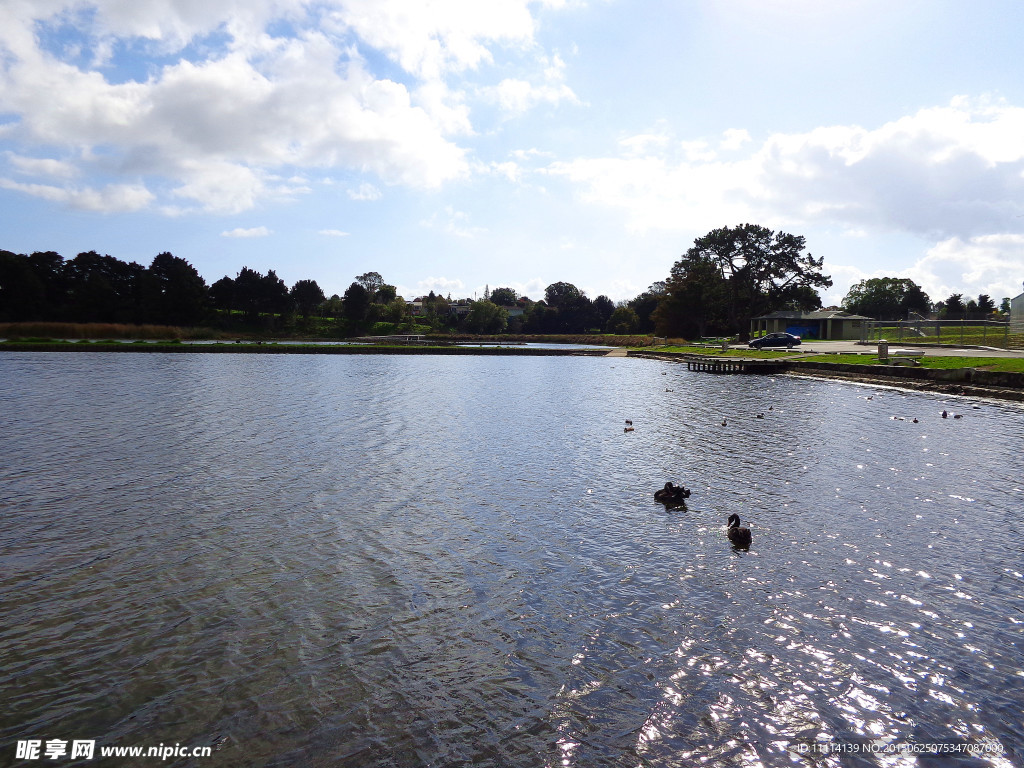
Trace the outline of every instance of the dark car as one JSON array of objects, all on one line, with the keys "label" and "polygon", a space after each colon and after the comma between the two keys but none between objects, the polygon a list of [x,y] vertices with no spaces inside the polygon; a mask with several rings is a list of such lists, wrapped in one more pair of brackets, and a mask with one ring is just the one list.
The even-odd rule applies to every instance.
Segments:
[{"label": "dark car", "polygon": [[748,346],[752,348],[773,347],[783,347],[790,348],[801,345],[801,337],[796,335],[782,332],[768,334],[764,336],[749,341]]}]

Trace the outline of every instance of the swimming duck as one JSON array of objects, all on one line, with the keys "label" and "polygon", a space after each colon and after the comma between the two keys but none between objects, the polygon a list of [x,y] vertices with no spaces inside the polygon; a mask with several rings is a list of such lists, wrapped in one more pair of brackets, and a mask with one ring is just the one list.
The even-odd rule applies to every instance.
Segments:
[{"label": "swimming duck", "polygon": [[624,428],[624,432],[626,433],[635,431],[634,430],[634,428],[630,426],[628,426]]},{"label": "swimming duck", "polygon": [[656,501],[668,504],[682,504],[691,494],[690,490],[683,487],[674,485],[670,480],[663,488],[655,492],[654,497]]},{"label": "swimming duck", "polygon": [[633,422],[631,420],[627,419],[625,421],[626,426],[627,425],[632,426]]},{"label": "swimming duck", "polygon": [[944,419],[948,418],[948,414],[946,410],[943,410],[941,414],[941,417]]},{"label": "swimming duck", "polygon": [[748,548],[751,543],[751,533],[749,528],[745,527],[740,527],[740,519],[738,515],[734,513],[729,516],[727,534],[730,541],[734,546],[742,548]]}]

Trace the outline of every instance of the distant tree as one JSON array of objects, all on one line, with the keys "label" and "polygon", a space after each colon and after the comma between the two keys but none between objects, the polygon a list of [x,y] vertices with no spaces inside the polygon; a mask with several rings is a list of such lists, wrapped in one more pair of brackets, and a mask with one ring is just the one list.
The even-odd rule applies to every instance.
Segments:
[{"label": "distant tree", "polygon": [[894,320],[905,319],[909,311],[926,314],[930,307],[930,300],[920,287],[910,279],[902,278],[883,277],[863,280],[852,286],[843,301],[842,306],[847,312],[864,315],[880,320]]},{"label": "distant tree", "polygon": [[384,284],[382,276],[377,272],[367,272],[355,278],[356,282],[366,289],[371,299],[371,301],[377,292]]},{"label": "distant tree", "polygon": [[561,282],[550,284],[545,290],[545,302],[550,307],[558,308],[569,303],[577,301],[583,296],[583,292],[571,283]]},{"label": "distant tree", "polygon": [[490,292],[489,300],[496,305],[501,306],[511,306],[515,304],[518,298],[514,289],[505,287],[503,288],[497,288]]},{"label": "distant tree", "polygon": [[20,321],[46,319],[46,292],[42,282],[35,273],[28,257],[7,251],[0,251],[0,319],[8,321]]},{"label": "distant tree", "polygon": [[397,291],[396,287],[392,285],[382,284],[373,296],[374,301],[381,304],[389,304],[395,300],[397,296]]},{"label": "distant tree", "polygon": [[989,295],[985,294],[981,294],[978,298],[977,303],[977,312],[984,318],[992,314],[995,310],[995,303]]},{"label": "distant tree", "polygon": [[593,304],[584,292],[571,283],[559,282],[549,285],[545,290],[545,300],[548,310],[543,313],[547,333],[584,333],[597,324]]},{"label": "distant tree", "polygon": [[289,306],[289,292],[284,280],[277,276],[275,270],[269,270],[266,276],[262,277],[260,289],[261,311],[269,313],[279,313],[287,310]]},{"label": "distant tree", "polygon": [[358,327],[365,322],[371,302],[371,295],[368,289],[361,283],[357,281],[350,284],[343,297],[342,310],[343,317],[353,325]]},{"label": "distant tree", "polygon": [[292,301],[302,316],[306,318],[325,301],[324,293],[315,280],[300,280],[293,285],[289,294]]},{"label": "distant tree", "polygon": [[237,308],[235,292],[235,281],[227,275],[215,282],[210,286],[208,295],[211,303],[216,309],[227,311],[231,311]]},{"label": "distant tree", "polygon": [[1011,297],[1005,297],[1000,301],[999,311],[1003,314],[1009,314],[1011,309]]},{"label": "distant tree", "polygon": [[466,329],[474,333],[489,334],[501,333],[507,327],[508,315],[505,309],[487,300],[473,302],[469,312],[466,316],[464,323]]},{"label": "distant tree", "polygon": [[243,266],[234,279],[233,294],[236,308],[242,310],[245,314],[247,321],[255,321],[258,317],[261,310],[261,288],[263,277],[260,273],[247,267]]},{"label": "distant tree", "polygon": [[965,314],[965,319],[978,319],[980,315],[977,302],[973,299],[970,299],[966,302],[964,316]]},{"label": "distant tree", "polygon": [[605,330],[608,322],[615,309],[615,304],[607,295],[600,295],[593,300],[593,312],[597,325],[600,330]]},{"label": "distant tree", "polygon": [[666,293],[666,281],[656,281],[647,290],[628,302],[628,306],[634,310],[638,318],[640,324],[638,331],[642,333],[648,333],[654,331],[655,325],[651,316]]},{"label": "distant tree", "polygon": [[154,258],[149,268],[155,290],[155,304],[151,316],[159,322],[171,325],[192,326],[199,324],[207,310],[208,290],[205,281],[188,261],[174,256],[168,252],[163,252]]},{"label": "distant tree", "polygon": [[637,333],[640,326],[640,320],[635,310],[628,306],[621,306],[614,309],[606,324],[606,330],[611,333],[626,335]]},{"label": "distant tree", "polygon": [[342,309],[343,303],[341,297],[337,294],[333,294],[325,303],[323,309],[327,316],[332,317],[340,317],[342,313]]},{"label": "distant tree", "polygon": [[126,263],[108,255],[100,255],[94,251],[79,253],[75,258],[66,264],[65,271],[68,279],[69,319],[76,322],[106,322],[125,323],[140,322],[145,319],[148,308],[138,289],[144,282],[145,268],[136,263]]},{"label": "distant tree", "polygon": [[966,307],[964,303],[962,294],[952,294],[944,303],[943,315],[945,319],[965,319],[966,311]]}]

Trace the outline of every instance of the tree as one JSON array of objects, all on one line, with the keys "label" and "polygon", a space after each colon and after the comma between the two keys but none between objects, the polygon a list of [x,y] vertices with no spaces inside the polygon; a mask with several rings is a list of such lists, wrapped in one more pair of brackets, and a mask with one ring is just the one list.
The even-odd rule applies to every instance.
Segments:
[{"label": "tree", "polygon": [[377,292],[384,284],[382,276],[377,272],[368,272],[356,277],[356,282],[368,291],[371,301]]},{"label": "tree", "polygon": [[497,288],[490,293],[489,300],[497,306],[511,306],[515,304],[518,298],[515,289],[505,287],[503,288]]},{"label": "tree", "polygon": [[174,256],[168,252],[163,252],[154,258],[149,268],[149,272],[154,281],[156,307],[151,308],[152,316],[160,322],[172,325],[193,326],[200,323],[207,308],[208,290],[205,281],[188,261]]},{"label": "tree", "polygon": [[824,260],[805,253],[805,237],[782,232],[776,233],[760,225],[744,224],[733,228],[717,229],[696,240],[683,259],[694,261],[698,258],[715,266],[723,279],[724,293],[721,298],[715,297],[715,301],[720,301],[731,328],[745,337],[750,318],[782,307],[805,294],[805,288],[815,289],[832,286],[831,278],[821,272]]},{"label": "tree", "polygon": [[139,289],[144,285],[145,268],[136,263],[126,263],[108,255],[99,255],[95,250],[79,254],[64,266],[68,281],[69,319],[75,322],[141,322],[148,309],[146,298]]},{"label": "tree", "polygon": [[584,295],[574,284],[563,282],[558,282],[550,285],[545,289],[545,302],[550,307],[558,308],[576,301]]},{"label": "tree", "polygon": [[391,304],[397,297],[397,288],[392,285],[382,284],[378,289],[373,298],[374,302],[382,304]]},{"label": "tree", "polygon": [[224,310],[230,312],[236,308],[235,281],[227,276],[225,276],[211,285],[208,293],[211,304],[218,310]]},{"label": "tree", "polygon": [[594,325],[596,320],[592,303],[581,290],[571,283],[559,282],[549,285],[545,290],[545,302],[549,311],[544,313],[544,323],[547,327],[544,332],[553,333],[584,333]]},{"label": "tree", "polygon": [[647,290],[628,302],[628,306],[634,310],[639,321],[638,332],[647,333],[653,331],[655,326],[651,316],[666,293],[666,281],[656,281]]},{"label": "tree", "polygon": [[0,320],[18,321],[45,319],[40,313],[44,312],[45,288],[33,270],[28,257],[7,251],[0,251]]},{"label": "tree", "polygon": [[611,333],[625,335],[633,334],[637,332],[640,326],[640,320],[635,310],[628,306],[621,306],[614,309],[606,324],[606,330]]},{"label": "tree", "polygon": [[300,280],[293,285],[289,294],[290,298],[304,319],[326,300],[324,293],[315,280]]},{"label": "tree", "polygon": [[880,320],[897,320],[906,318],[908,312],[928,313],[930,309],[930,300],[926,293],[912,280],[904,278],[883,277],[862,280],[850,288],[842,303],[843,309],[850,313],[864,315]]},{"label": "tree", "polygon": [[365,321],[371,302],[371,294],[366,287],[357,281],[352,283],[345,292],[342,305],[342,313],[346,320],[357,327]]},{"label": "tree", "polygon": [[1000,301],[999,311],[1003,314],[1009,314],[1011,310],[1011,301],[1010,297],[1005,297]]},{"label": "tree", "polygon": [[594,317],[600,330],[605,330],[608,322],[615,309],[615,305],[609,297],[605,295],[600,295],[592,301]]},{"label": "tree", "polygon": [[464,322],[466,329],[472,332],[484,334],[494,334],[501,333],[507,327],[508,315],[505,309],[487,300],[473,302]]},{"label": "tree", "polygon": [[965,319],[966,311],[966,307],[964,303],[962,294],[952,294],[944,303],[943,315],[945,319]]},{"label": "tree", "polygon": [[669,278],[665,283],[665,290],[651,316],[658,335],[688,338],[699,338],[713,331],[723,332],[730,329],[727,313],[728,298],[726,281],[716,261],[699,250],[691,249],[689,253],[673,265]]},{"label": "tree", "polygon": [[982,294],[978,296],[977,307],[977,311],[983,318],[987,317],[993,313],[996,309],[995,304],[990,295]]}]

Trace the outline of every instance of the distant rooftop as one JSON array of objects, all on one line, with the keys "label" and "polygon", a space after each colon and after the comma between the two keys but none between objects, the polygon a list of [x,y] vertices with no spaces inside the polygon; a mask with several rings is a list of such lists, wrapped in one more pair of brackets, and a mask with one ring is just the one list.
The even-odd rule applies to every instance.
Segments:
[{"label": "distant rooftop", "polygon": [[753,320],[782,319],[817,320],[830,319],[870,320],[874,319],[866,316],[846,313],[840,310],[822,310],[811,312],[787,311],[778,311],[765,315],[753,318]]}]

